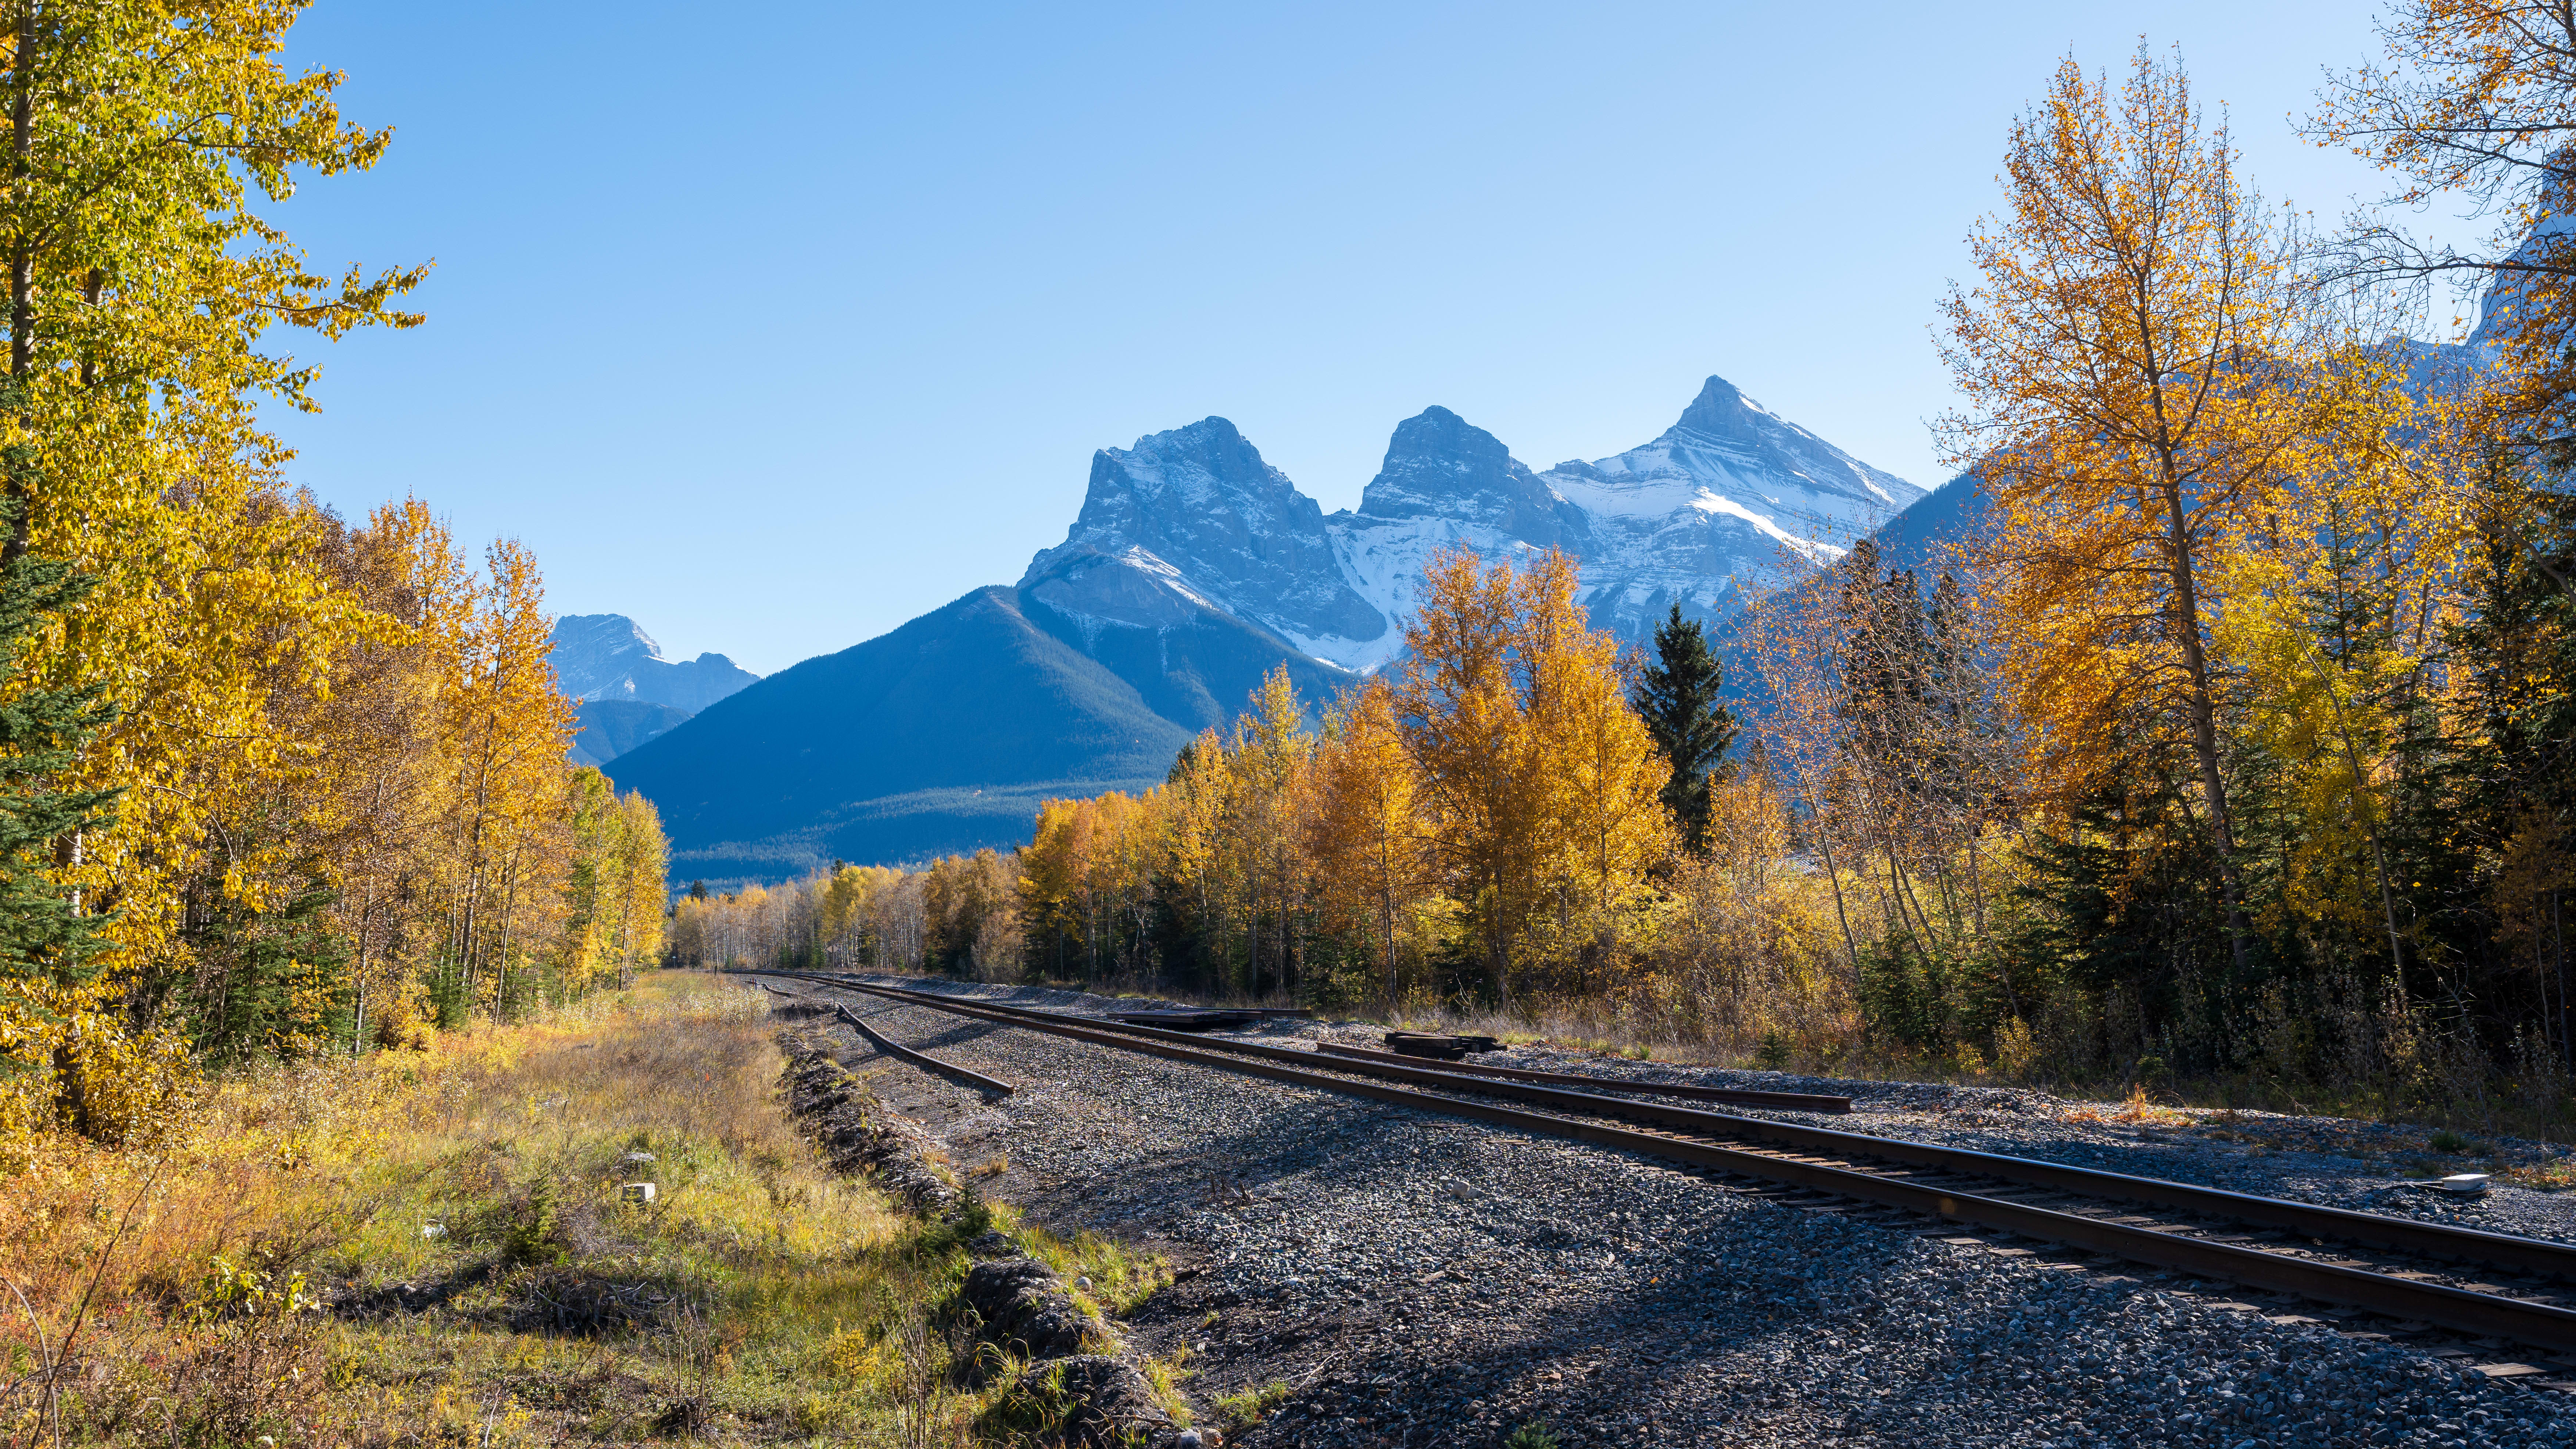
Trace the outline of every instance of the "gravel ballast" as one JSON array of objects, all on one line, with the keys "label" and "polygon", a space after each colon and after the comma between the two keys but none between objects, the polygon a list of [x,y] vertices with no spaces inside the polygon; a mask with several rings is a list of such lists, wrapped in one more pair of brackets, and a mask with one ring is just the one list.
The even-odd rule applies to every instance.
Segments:
[{"label": "gravel ballast", "polygon": [[[1276,1407],[1226,1440],[1248,1445],[1498,1444],[1519,1425],[1542,1422],[1561,1444],[2214,1445],[2576,1443],[2576,1400],[2469,1368],[2528,1352],[2355,1335],[2316,1321],[2320,1309],[2003,1240],[1960,1244],[1956,1229],[1786,1206],[1676,1165],[874,999],[839,998],[892,1040],[1019,1085],[998,1103],[876,1053],[843,1027],[831,1039],[888,1109],[919,1121],[962,1173],[1059,1231],[1098,1231],[1169,1258],[1180,1278],[1122,1325],[1138,1352],[1185,1362],[1196,1402],[1285,1385]],[[2466,1200],[2393,1185],[2406,1142],[2373,1143],[2367,1125],[2243,1114],[2219,1124],[2163,1113],[2164,1127],[2032,1093],[1691,1070],[1521,1049],[1483,1061],[1614,1076],[1850,1094],[1853,1114],[1798,1120],[2551,1237],[2576,1237],[2563,1195],[2506,1187]],[[1078,1012],[1134,1008],[1132,1001],[888,979],[888,983]],[[1247,1034],[1270,1040],[1319,1035],[1374,1044],[1358,1027],[1281,1022]]]}]

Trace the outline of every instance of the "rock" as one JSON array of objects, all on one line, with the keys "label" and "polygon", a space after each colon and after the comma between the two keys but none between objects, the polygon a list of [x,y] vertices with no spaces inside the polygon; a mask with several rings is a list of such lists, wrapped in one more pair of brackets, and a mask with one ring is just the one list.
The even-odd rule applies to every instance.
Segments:
[{"label": "rock", "polygon": [[1031,1365],[985,1416],[983,1426],[993,1438],[1074,1449],[1112,1449],[1141,1443],[1171,1449],[1185,1443],[1205,1445],[1205,1437],[1184,1439],[1185,1434],[1155,1400],[1149,1385],[1137,1368],[1103,1355],[1076,1355]]},{"label": "rock", "polygon": [[1095,1326],[1070,1299],[1056,1275],[1034,1259],[1020,1257],[979,1263],[969,1273],[960,1293],[961,1302],[979,1316],[977,1336],[1011,1354],[1036,1361],[1081,1354],[1086,1336]]}]

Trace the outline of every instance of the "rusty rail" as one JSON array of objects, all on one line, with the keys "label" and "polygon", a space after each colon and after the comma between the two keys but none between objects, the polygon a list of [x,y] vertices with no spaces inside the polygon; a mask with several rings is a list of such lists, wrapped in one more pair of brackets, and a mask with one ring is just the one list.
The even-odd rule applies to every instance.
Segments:
[{"label": "rusty rail", "polygon": [[834,1009],[842,1020],[854,1028],[881,1052],[933,1072],[958,1079],[980,1090],[1006,1096],[1016,1090],[1014,1085],[902,1045],[883,1035],[847,1009],[836,1005]]},{"label": "rusty rail", "polygon": [[[1842,1096],[1709,1087],[1687,1084],[1653,1082],[1497,1066],[1461,1061],[1444,1064],[1436,1070],[1521,1081],[1673,1096],[1689,1099],[1847,1115],[1852,1099]],[[1317,1043],[1318,1052],[1369,1060],[1392,1061],[1412,1060],[1395,1053],[1335,1043]]]}]

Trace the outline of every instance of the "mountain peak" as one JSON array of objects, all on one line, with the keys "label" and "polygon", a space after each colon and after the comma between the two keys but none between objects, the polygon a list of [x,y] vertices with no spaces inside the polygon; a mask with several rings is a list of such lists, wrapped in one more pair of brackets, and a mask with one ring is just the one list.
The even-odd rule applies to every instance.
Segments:
[{"label": "mountain peak", "polygon": [[1471,424],[1447,408],[1435,405],[1400,423],[1392,435],[1387,453],[1388,467],[1398,459],[1435,455],[1458,459],[1475,459],[1507,467],[1513,465],[1507,447],[1494,435]]},{"label": "mountain peak", "polygon": [[1257,450],[1228,418],[1212,414],[1193,423],[1138,437],[1128,450],[1105,449],[1101,452],[1146,458],[1188,456],[1211,462],[1223,460],[1221,465],[1252,474],[1266,467]]},{"label": "mountain peak", "polygon": [[1365,488],[1358,518],[1384,520],[1431,517],[1488,523],[1534,542],[1556,543],[1571,529],[1580,530],[1580,519],[1562,515],[1556,498],[1533,470],[1515,458],[1498,438],[1444,407],[1432,406],[1396,426],[1379,472]]},{"label": "mountain peak", "polygon": [[643,661],[666,662],[659,646],[633,619],[619,614],[565,615],[557,620],[549,642],[563,692],[579,697],[589,697],[625,670],[619,667]]},{"label": "mountain peak", "polygon": [[1721,377],[1712,375],[1706,379],[1701,391],[1680,417],[1674,427],[1719,437],[1739,435],[1749,430],[1753,416],[1770,417],[1769,411]]},{"label": "mountain peak", "polygon": [[1096,451],[1082,508],[1064,543],[1035,555],[1020,584],[1069,617],[1151,628],[1190,611],[1158,595],[1177,590],[1188,605],[1214,607],[1301,641],[1338,637],[1373,638],[1385,631],[1384,620],[1344,582],[1318,505],[1271,465],[1228,419],[1212,415],[1188,426],[1140,437],[1132,448]]},{"label": "mountain peak", "polygon": [[558,619],[551,637],[549,657],[560,691],[578,700],[638,700],[695,712],[757,680],[758,676],[740,668],[722,654],[702,653],[696,660],[675,662],[665,658],[658,644],[627,615],[567,615]]}]

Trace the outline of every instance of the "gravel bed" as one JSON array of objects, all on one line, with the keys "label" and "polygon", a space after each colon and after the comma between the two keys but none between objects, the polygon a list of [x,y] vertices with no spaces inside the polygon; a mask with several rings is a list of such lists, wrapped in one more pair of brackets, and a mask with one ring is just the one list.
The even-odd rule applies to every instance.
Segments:
[{"label": "gravel bed", "polygon": [[[2445,1153],[2430,1146],[2431,1129],[2330,1117],[2158,1107],[2141,1116],[2123,1103],[2071,1101],[2030,1089],[1849,1079],[1640,1062],[1599,1054],[1523,1046],[1472,1058],[1486,1064],[1592,1075],[1644,1088],[1663,1083],[1843,1095],[1854,1101],[1849,1115],[1827,1115],[1691,1102],[1682,1105],[2046,1160],[2529,1237],[2576,1243],[2576,1193],[2525,1185],[2536,1181],[2576,1186],[2576,1149],[2494,1135],[2480,1138],[2469,1153]],[[908,987],[1086,1014],[1170,1004],[1037,988],[1003,988],[911,979]],[[1360,1023],[1289,1021],[1226,1036],[1287,1044],[1318,1039],[1377,1047],[1384,1029]],[[2455,1194],[2427,1185],[2425,1173],[2495,1173],[2495,1184],[2481,1194]]]},{"label": "gravel bed", "polygon": [[[1788,1207],[1651,1160],[879,1001],[851,1007],[899,1042],[1021,1084],[998,1102],[879,1056],[843,1028],[843,1060],[940,1141],[960,1170],[1057,1229],[1101,1231],[1171,1259],[1181,1276],[1126,1325],[1143,1352],[1186,1360],[1198,1404],[1272,1384],[1288,1390],[1266,1421],[1227,1436],[1240,1445],[1489,1445],[1536,1421],[1567,1445],[2075,1445],[2576,1444],[2576,1400],[2468,1369],[2498,1356],[2338,1333],[2288,1303],[2022,1245],[1950,1242],[1955,1231]],[[2126,1125],[2068,1121],[2082,1109],[2026,1096],[2010,1110],[1953,1090],[1692,1071],[1670,1078],[1731,1084],[1755,1077],[1791,1090],[1854,1090],[1852,1117],[1800,1119],[2089,1162],[2077,1152],[2114,1152],[2122,1169],[2215,1182],[2227,1162],[2276,1184],[2357,1182],[2370,1164],[2187,1137],[2139,1143]],[[973,993],[1066,1010],[1133,1009],[1135,1003],[983,988]],[[1518,1064],[1670,1072],[1522,1051]],[[1264,1038],[1346,1030],[1273,1023]],[[2441,1203],[2427,1210],[2497,1212],[2495,1203]]]}]

